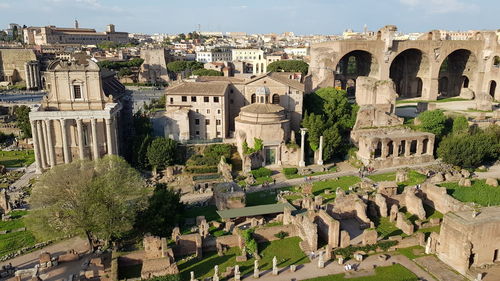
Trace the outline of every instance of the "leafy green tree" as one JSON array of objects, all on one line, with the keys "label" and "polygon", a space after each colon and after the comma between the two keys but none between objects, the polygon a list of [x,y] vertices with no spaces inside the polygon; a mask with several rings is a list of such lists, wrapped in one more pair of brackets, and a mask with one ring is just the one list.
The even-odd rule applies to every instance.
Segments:
[{"label": "leafy green tree", "polygon": [[276,72],[301,72],[303,75],[307,74],[309,65],[303,61],[299,60],[279,60],[281,61],[277,61],[273,62],[267,66],[267,71]]},{"label": "leafy green tree", "polygon": [[166,184],[157,184],[153,194],[148,201],[148,208],[140,212],[137,217],[136,228],[143,233],[150,233],[154,235],[165,237],[170,237],[173,228],[180,223],[182,213],[184,209],[184,205],[180,201],[181,196],[180,192],[167,187]]},{"label": "leafy green tree", "polygon": [[139,173],[134,169],[123,159],[117,156],[112,155],[93,161],[87,160],[75,161],[71,163],[57,166],[43,174],[35,184],[30,199],[30,204],[33,210],[29,214],[27,220],[28,226],[37,234],[46,236],[55,233],[63,235],[84,235],[88,240],[91,251],[96,240],[101,240],[107,243],[121,237],[133,227],[136,213],[145,207],[147,196],[145,182]]},{"label": "leafy green tree", "polygon": [[339,90],[332,87],[326,87],[305,96],[304,106],[306,113],[302,122],[303,126],[308,129],[308,140],[312,150],[317,150],[319,147],[319,139],[322,134],[324,137],[324,144],[323,157],[327,160],[335,156],[341,156],[347,152],[349,141],[349,131],[354,125],[358,108],[357,106],[350,103],[349,102],[345,91]]},{"label": "leafy green tree", "polygon": [[497,160],[500,155],[500,127],[494,124],[494,127],[483,130],[479,129],[471,134],[455,134],[445,137],[440,143],[437,150],[438,156],[443,159],[444,162],[465,168],[473,168],[491,160]]},{"label": "leafy green tree", "polygon": [[467,133],[469,127],[467,118],[461,114],[453,119],[453,126],[452,130],[453,134],[456,134]]},{"label": "leafy green tree", "polygon": [[444,114],[442,110],[434,110],[430,111],[426,111],[417,116],[421,123],[419,127],[421,130],[435,134],[438,139],[445,135],[447,117]]},{"label": "leafy green tree", "polygon": [[167,64],[167,69],[172,72],[177,73],[179,73],[186,70],[187,68],[187,62],[185,61],[174,61]]},{"label": "leafy green tree", "polygon": [[154,173],[158,169],[163,169],[170,165],[174,164],[175,160],[177,146],[177,142],[169,138],[157,137],[151,143],[147,149],[147,156],[149,164],[153,167]]},{"label": "leafy green tree", "polygon": [[119,44],[115,42],[111,41],[102,41],[101,43],[97,44],[97,47],[100,49],[105,50],[114,49],[119,47]]},{"label": "leafy green tree", "polygon": [[197,69],[192,72],[193,75],[202,76],[222,76],[224,75],[223,72],[215,70],[209,69]]},{"label": "leafy green tree", "polygon": [[14,115],[16,119],[16,123],[19,128],[21,129],[22,133],[22,138],[29,138],[32,136],[30,120],[29,119],[29,115],[30,109],[28,106],[23,105],[16,107],[14,110]]},{"label": "leafy green tree", "polygon": [[128,68],[121,68],[118,72],[118,77],[122,77],[131,75],[132,74],[134,73]]}]

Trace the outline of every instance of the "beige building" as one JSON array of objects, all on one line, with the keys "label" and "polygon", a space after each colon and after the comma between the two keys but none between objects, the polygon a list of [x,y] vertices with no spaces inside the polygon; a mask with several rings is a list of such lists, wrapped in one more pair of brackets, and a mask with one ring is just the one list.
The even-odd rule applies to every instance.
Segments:
[{"label": "beige building", "polygon": [[37,27],[28,27],[23,30],[23,38],[25,43],[31,45],[71,44],[95,45],[105,41],[110,41],[118,43],[129,43],[128,33],[124,32],[116,32],[114,24],[109,24],[105,32],[98,32],[94,29],[84,28],[79,28],[77,21],[74,28],[62,28],[53,26]]},{"label": "beige building", "polygon": [[120,154],[120,139],[130,134],[124,130],[131,125],[126,123],[131,110],[128,96],[124,86],[115,79],[114,73],[101,71],[95,62],[83,58],[79,60],[52,62],[44,74],[48,95],[44,97],[42,104],[34,106],[30,113],[30,117],[37,170],[40,172],[57,164],[68,163],[75,159],[96,159],[108,154]]},{"label": "beige building", "polygon": [[439,236],[439,242],[437,246],[437,254],[440,259],[462,274],[466,274],[470,269],[483,267],[491,264],[500,262],[500,207],[484,207],[479,212],[469,211],[449,212],[444,218]]},{"label": "beige building", "polygon": [[173,56],[170,55],[167,49],[163,48],[158,49],[141,49],[140,56],[144,61],[140,69],[139,82],[146,82],[154,84],[159,83],[165,83],[170,81],[167,65],[169,62],[173,61]]},{"label": "beige building", "polygon": [[0,49],[0,82],[6,82],[9,84],[13,85],[20,82],[25,82],[27,89],[37,89],[41,88],[42,81],[41,81],[39,65],[34,51],[30,49]]},{"label": "beige building", "polygon": [[264,51],[259,49],[232,49],[232,61],[240,61],[245,63],[244,73],[261,74],[265,73],[267,70],[267,62],[265,58]]}]

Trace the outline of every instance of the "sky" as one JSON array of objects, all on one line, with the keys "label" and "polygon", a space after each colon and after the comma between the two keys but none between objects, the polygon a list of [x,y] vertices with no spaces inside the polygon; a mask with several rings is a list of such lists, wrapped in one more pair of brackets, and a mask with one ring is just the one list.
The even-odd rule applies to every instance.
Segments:
[{"label": "sky", "polygon": [[134,33],[165,33],[172,34],[185,33],[195,30],[210,31],[260,33],[280,33],[288,31],[303,35],[312,34],[340,34],[348,28],[361,32],[365,23],[369,30],[375,31],[386,25],[396,25],[401,32],[423,32],[435,29],[461,30],[480,29],[500,29],[498,18],[500,11],[500,0],[250,0],[99,0],[0,0],[0,29],[6,28],[10,22],[29,26],[38,26],[53,25],[63,27],[72,27],[76,18],[81,27],[94,28],[98,31],[103,31],[108,23],[116,24],[116,30]]}]

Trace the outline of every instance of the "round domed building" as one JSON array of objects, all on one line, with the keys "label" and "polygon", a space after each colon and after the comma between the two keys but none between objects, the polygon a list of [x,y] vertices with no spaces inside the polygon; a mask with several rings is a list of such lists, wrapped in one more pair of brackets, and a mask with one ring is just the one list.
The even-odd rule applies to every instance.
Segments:
[{"label": "round domed building", "polygon": [[[258,87],[255,93],[255,102],[241,108],[239,115],[235,120],[235,132],[238,150],[243,160],[243,166],[253,169],[258,167],[268,165],[282,165],[282,152],[284,144],[290,139],[290,121],[287,117],[284,108],[277,104],[269,103],[270,95],[270,90],[266,87]],[[254,148],[257,139],[262,141],[262,150],[255,153],[248,153],[244,147]]]}]

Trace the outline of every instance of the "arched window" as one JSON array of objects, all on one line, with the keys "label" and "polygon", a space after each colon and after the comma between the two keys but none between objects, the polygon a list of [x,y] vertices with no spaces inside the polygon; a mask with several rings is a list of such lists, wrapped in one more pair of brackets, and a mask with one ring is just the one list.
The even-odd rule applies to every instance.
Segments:
[{"label": "arched window", "polygon": [[275,104],[279,104],[280,102],[280,98],[278,94],[274,94],[272,97],[272,103]]},{"label": "arched window", "polygon": [[467,76],[463,76],[462,79],[463,77],[463,88],[468,88],[469,86],[469,80]]},{"label": "arched window", "polygon": [[499,68],[500,66],[500,58],[499,56],[495,56],[493,60],[493,66]]},{"label": "arched window", "polygon": [[252,104],[256,102],[256,94],[252,94],[251,97],[251,102]]}]

